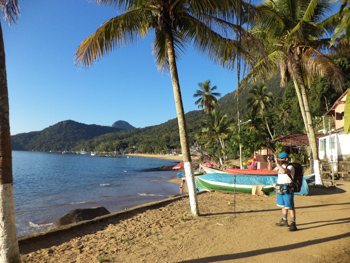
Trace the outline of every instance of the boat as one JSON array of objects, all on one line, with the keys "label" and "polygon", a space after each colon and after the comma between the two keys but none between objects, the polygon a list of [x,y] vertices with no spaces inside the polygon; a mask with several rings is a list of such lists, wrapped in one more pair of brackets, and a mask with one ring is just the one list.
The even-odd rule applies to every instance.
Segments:
[{"label": "boat", "polygon": [[273,183],[276,183],[277,179],[275,176],[248,175],[225,174],[218,173],[211,173],[200,176],[195,182],[198,191],[205,190],[213,191],[212,190],[227,192],[234,192],[251,193],[254,185],[264,185],[262,190],[265,194],[269,194],[274,193],[274,188]]},{"label": "boat", "polygon": [[277,176],[278,172],[276,171],[270,171],[267,169],[259,169],[255,170],[249,169],[243,169],[231,168],[227,168],[226,171],[231,174],[236,174],[245,175],[243,174],[250,175],[273,175]]},{"label": "boat", "polygon": [[[177,172],[177,177],[180,178],[185,178],[186,177],[185,172],[179,172],[178,174]],[[194,174],[194,176],[198,176],[203,175],[203,172],[195,171]]]},{"label": "boat", "polygon": [[201,168],[206,174],[213,173],[217,173],[228,174],[228,172],[226,171],[215,168],[203,166],[201,166]]},{"label": "boat", "polygon": [[[234,192],[251,193],[253,186],[258,185],[263,185],[262,191],[266,194],[274,194],[275,192],[273,184],[277,182],[277,176],[271,175],[248,175],[230,174],[213,173],[209,174],[205,174],[197,178],[195,182],[197,191],[205,190],[212,191]],[[305,195],[309,193],[309,189],[308,184],[304,177],[302,187],[300,192],[294,195]]]}]

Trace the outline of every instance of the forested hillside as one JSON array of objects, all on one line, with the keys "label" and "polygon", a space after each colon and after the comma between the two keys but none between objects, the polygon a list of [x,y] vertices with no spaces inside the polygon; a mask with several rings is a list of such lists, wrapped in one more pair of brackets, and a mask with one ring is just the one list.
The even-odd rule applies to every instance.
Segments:
[{"label": "forested hillside", "polygon": [[[12,146],[13,150],[50,151],[78,151],[82,149],[89,151],[115,151],[115,149],[130,151],[137,150],[143,152],[155,152],[162,151],[167,149],[180,148],[177,119],[175,118],[161,124],[139,129],[123,130],[113,127],[94,125],[88,125],[71,121],[64,121],[51,126],[41,131],[19,134],[11,137]],[[186,115],[187,127],[190,141],[193,145],[196,140],[195,138],[200,129],[200,122],[207,115],[201,110],[188,112]],[[219,100],[220,106],[217,107],[231,118],[236,118],[237,108],[235,91],[223,97]],[[279,75],[277,74],[266,84],[273,93],[280,97],[282,96],[284,89],[279,87]],[[241,110],[242,117],[246,113],[248,109],[245,105],[248,97],[248,92],[251,87],[249,86],[240,94]]]},{"label": "forested hillside", "polygon": [[[88,125],[71,121],[60,122],[41,131],[19,134],[11,137],[13,150],[52,151],[79,151],[84,148],[86,151],[107,152],[117,151],[122,152],[168,153],[171,149],[179,149],[180,145],[177,120],[174,118],[162,124],[148,127],[128,130],[96,125]],[[291,133],[304,133],[304,125],[301,117],[300,110],[293,83],[291,83],[285,88],[280,88],[280,75],[277,71],[274,76],[264,84],[267,88],[267,92],[271,92],[273,102],[264,119],[246,103],[253,96],[252,91],[259,83],[248,85],[239,95],[239,105],[242,123],[249,119],[253,120],[243,127],[244,138],[240,139],[234,129],[226,144],[229,152],[233,153],[239,139],[248,146],[244,148],[248,153],[255,147],[262,144],[270,137],[266,128],[266,122],[270,127],[273,136]],[[316,130],[322,129],[322,116],[333,104],[340,94],[350,86],[349,75],[349,58],[332,55],[335,62],[344,73],[345,81],[342,89],[337,89],[325,80],[320,78],[315,80],[308,89],[311,111],[314,118],[314,123]],[[201,123],[207,116],[202,109],[186,113],[187,128],[190,145],[202,145],[215,154],[215,144],[209,142],[209,138],[204,139],[200,132],[202,130]],[[220,105],[215,108],[222,111],[222,115],[227,115],[227,119],[233,119],[237,124],[237,101],[236,92],[231,92],[218,100]],[[248,147],[251,142],[255,146]],[[252,129],[256,131],[252,133]]]},{"label": "forested hillside", "polygon": [[83,142],[92,138],[108,133],[121,131],[121,129],[111,127],[95,125],[88,125],[76,122],[71,120],[67,120],[58,123],[38,132],[23,133],[11,137],[12,149],[15,150],[46,151],[67,151],[81,142]]}]

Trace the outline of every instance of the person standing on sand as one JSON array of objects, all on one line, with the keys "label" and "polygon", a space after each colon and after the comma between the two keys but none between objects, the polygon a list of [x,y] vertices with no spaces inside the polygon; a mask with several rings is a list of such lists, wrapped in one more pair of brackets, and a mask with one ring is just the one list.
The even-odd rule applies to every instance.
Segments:
[{"label": "person standing on sand", "polygon": [[[288,166],[289,160],[288,154],[286,152],[282,152],[276,159],[276,165],[275,170],[279,171],[278,172],[278,176],[276,188],[276,192],[277,206],[282,207],[282,220],[278,223],[275,224],[278,226],[288,226],[287,216],[289,211],[291,219],[291,223],[288,231],[294,231],[298,230],[296,226],[296,215],[294,203],[294,192],[291,187],[292,181],[291,177],[294,178],[295,170],[293,166],[291,165]],[[270,171],[274,170],[273,164],[274,160],[270,158],[268,160],[268,170]]]}]

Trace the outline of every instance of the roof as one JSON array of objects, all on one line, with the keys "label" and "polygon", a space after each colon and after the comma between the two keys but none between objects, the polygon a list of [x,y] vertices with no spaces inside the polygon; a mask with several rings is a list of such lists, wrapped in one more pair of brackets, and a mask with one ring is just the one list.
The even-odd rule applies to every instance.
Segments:
[{"label": "roof", "polygon": [[337,100],[333,105],[327,112],[324,116],[334,116],[335,109],[337,106],[337,105],[345,103],[345,98],[344,98],[347,94],[349,90],[348,88]]},{"label": "roof", "polygon": [[[305,134],[287,134],[289,135],[280,136],[270,141],[273,144],[277,142],[282,142],[284,146],[305,146],[309,145],[309,141],[307,135]],[[316,142],[318,142],[318,138],[326,136],[323,134],[316,134]]]}]

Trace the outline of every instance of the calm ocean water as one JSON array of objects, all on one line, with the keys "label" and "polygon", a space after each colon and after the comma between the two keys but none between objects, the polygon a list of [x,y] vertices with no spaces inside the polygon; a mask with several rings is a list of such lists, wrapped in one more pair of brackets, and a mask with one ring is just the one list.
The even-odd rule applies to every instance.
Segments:
[{"label": "calm ocean water", "polygon": [[122,158],[100,157],[88,155],[44,153],[36,152],[13,151],[13,165],[14,193],[16,216],[16,223],[18,236],[28,235],[48,229],[52,223],[73,209],[100,206],[104,206],[112,213],[144,203],[160,200],[179,193],[178,186],[165,182],[176,174],[176,172],[163,172],[145,171],[146,169],[176,164],[176,161],[137,157]]}]

